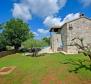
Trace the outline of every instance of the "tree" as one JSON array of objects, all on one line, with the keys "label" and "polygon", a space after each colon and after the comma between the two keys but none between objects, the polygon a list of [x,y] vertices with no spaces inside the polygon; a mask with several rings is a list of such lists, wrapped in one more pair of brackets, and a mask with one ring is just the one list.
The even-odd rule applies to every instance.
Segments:
[{"label": "tree", "polygon": [[[87,46],[85,46],[83,42],[83,38],[74,38],[73,40],[72,38],[73,44],[71,45],[75,45],[80,51],[81,49],[81,53],[85,54],[84,55],[89,57],[91,62],[91,45],[87,44]],[[75,40],[79,40],[80,43],[75,42]]]},{"label": "tree", "polygon": [[2,33],[2,29],[3,31],[2,26],[0,23],[0,51],[6,50],[6,42],[4,37]]},{"label": "tree", "polygon": [[0,33],[0,52],[4,50],[6,50],[6,42],[4,37],[1,31]]},{"label": "tree", "polygon": [[42,40],[47,43],[48,47],[50,44],[50,37],[44,37]]},{"label": "tree", "polygon": [[26,40],[27,40],[29,33],[29,29],[28,24],[26,24],[23,20],[19,19],[10,19],[10,20],[6,22],[3,26],[3,34],[6,40],[7,44],[7,45],[12,46],[14,46],[15,50],[16,50],[20,49],[18,48],[21,47],[21,43],[25,41]]},{"label": "tree", "polygon": [[6,44],[4,40],[3,35],[2,37],[0,33],[0,51],[6,50]]},{"label": "tree", "polygon": [[38,48],[44,47],[48,44],[42,40],[30,39],[32,38],[29,39],[24,42],[23,43],[22,45],[26,48],[33,48],[31,47]]},{"label": "tree", "polygon": [[29,36],[28,39],[33,39],[34,38],[34,34],[31,32],[29,32]]}]

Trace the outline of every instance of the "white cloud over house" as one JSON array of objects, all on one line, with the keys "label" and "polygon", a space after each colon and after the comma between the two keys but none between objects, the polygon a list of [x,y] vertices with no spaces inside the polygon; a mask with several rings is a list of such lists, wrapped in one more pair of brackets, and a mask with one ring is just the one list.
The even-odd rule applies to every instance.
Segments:
[{"label": "white cloud over house", "polygon": [[56,17],[52,16],[48,16],[48,18],[47,16],[43,23],[47,26],[50,27],[57,26],[55,25],[60,25],[61,19],[61,18]]},{"label": "white cloud over house", "polygon": [[77,14],[71,13],[72,14],[68,14],[62,21],[60,17],[49,16],[45,19],[43,23],[49,27],[49,28],[52,27],[57,26],[61,26],[67,22],[68,22],[75,19],[79,18],[80,14],[81,13],[75,13]]},{"label": "white cloud over house", "polygon": [[48,30],[47,30],[40,28],[42,29],[38,29],[37,31],[42,34],[46,34],[50,31]]},{"label": "white cloud over house", "polygon": [[58,12],[60,8],[61,10],[62,6],[63,8],[66,2],[66,0],[35,0],[37,1],[33,0],[24,0],[23,3],[24,3],[30,8],[31,12],[32,13],[42,17],[45,17],[49,15],[52,15]]},{"label": "white cloud over house", "polygon": [[76,14],[72,13],[67,15],[66,16],[63,20],[63,22],[67,22],[71,21],[80,17],[80,13],[74,13]]},{"label": "white cloud over house", "polygon": [[15,17],[19,17],[25,19],[26,20],[30,20],[31,18],[30,19],[31,14],[34,14],[41,17],[46,17],[54,14],[59,12],[59,10],[65,6],[67,0],[35,0],[37,1],[33,0],[21,0],[21,2],[19,3],[14,3],[12,13],[13,11],[13,16]]}]

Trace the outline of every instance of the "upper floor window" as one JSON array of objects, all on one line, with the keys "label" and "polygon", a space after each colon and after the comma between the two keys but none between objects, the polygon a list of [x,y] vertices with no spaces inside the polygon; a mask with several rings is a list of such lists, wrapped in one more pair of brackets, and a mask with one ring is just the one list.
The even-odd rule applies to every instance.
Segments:
[{"label": "upper floor window", "polygon": [[72,30],[73,28],[72,24],[69,24],[69,30]]}]

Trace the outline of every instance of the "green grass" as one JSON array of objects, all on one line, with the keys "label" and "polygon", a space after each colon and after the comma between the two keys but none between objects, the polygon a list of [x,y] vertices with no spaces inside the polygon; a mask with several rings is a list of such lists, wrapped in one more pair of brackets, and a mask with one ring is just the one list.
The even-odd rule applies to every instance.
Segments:
[{"label": "green grass", "polygon": [[[11,73],[7,75],[1,76],[0,77],[0,84],[43,84],[42,81],[45,80],[47,81],[48,77],[50,80],[50,84],[56,84],[52,82],[54,82],[58,80],[60,80],[64,83],[61,84],[66,84],[67,80],[68,82],[70,81],[74,83],[68,83],[71,84],[77,84],[73,82],[75,81],[79,81],[80,79],[80,83],[78,84],[83,84],[82,81],[86,81],[86,84],[91,84],[87,82],[89,81],[87,80],[91,80],[91,72],[89,66],[90,62],[87,61],[81,62],[84,60],[89,60],[89,58],[84,56],[83,54],[73,55],[66,55],[58,53],[52,54],[47,54],[44,56],[38,57],[34,57],[26,56],[23,54],[22,54],[16,53],[18,54],[11,55],[1,58],[0,59],[0,69],[1,67],[10,66],[16,66],[16,69]],[[51,80],[51,78],[49,77],[53,77],[54,79],[55,80]],[[73,77],[73,79],[71,79],[69,78]],[[77,72],[76,70],[77,68]],[[82,65],[81,63],[82,62]]]}]

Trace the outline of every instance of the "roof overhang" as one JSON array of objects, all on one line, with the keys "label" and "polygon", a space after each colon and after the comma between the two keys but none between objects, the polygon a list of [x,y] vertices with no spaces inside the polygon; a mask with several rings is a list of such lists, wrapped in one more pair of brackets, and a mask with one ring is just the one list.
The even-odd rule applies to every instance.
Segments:
[{"label": "roof overhang", "polygon": [[56,26],[51,28],[50,28],[49,32],[53,32],[54,30],[61,29],[61,26]]}]

